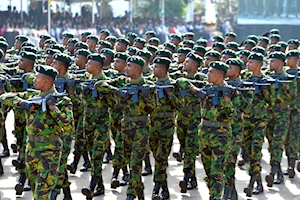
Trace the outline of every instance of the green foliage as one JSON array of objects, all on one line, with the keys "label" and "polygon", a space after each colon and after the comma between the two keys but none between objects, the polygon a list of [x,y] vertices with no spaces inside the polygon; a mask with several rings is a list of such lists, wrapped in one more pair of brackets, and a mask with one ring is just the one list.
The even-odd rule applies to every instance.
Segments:
[{"label": "green foliage", "polygon": [[[148,0],[141,3],[140,2],[138,6],[137,4],[137,15],[141,16],[160,17],[161,15],[161,0]],[[183,0],[165,0],[165,15],[167,18],[172,17],[178,17],[180,20],[185,14],[186,9],[187,5],[184,2]]]}]

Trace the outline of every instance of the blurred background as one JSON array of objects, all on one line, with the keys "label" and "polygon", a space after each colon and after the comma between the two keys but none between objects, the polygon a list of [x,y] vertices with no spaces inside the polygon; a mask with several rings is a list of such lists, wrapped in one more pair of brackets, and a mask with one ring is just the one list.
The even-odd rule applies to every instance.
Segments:
[{"label": "blurred background", "polygon": [[252,34],[261,35],[273,28],[279,28],[281,31],[282,39],[287,40],[291,38],[298,38],[298,34],[300,22],[300,0],[1,0],[0,9],[0,34],[8,38],[8,41],[16,35],[21,34],[29,36],[33,42],[37,42],[37,38],[42,34],[49,33],[59,42],[61,41],[63,32],[71,32],[79,37],[81,32],[88,30],[96,35],[102,28],[107,28],[117,37],[124,36],[127,32],[132,31],[142,36],[147,30],[153,30],[157,32],[161,42],[167,40],[169,35],[173,33],[195,32],[195,39],[204,38],[210,41],[214,35],[221,35],[232,30],[238,34],[238,41],[242,41],[247,35]]}]

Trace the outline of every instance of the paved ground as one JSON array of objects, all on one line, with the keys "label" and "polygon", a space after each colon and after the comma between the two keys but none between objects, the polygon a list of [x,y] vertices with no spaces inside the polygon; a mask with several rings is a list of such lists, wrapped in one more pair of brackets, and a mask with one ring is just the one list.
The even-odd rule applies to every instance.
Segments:
[{"label": "paved ground", "polygon": [[[300,200],[300,173],[296,172],[296,176],[292,181],[285,177],[286,181],[282,185],[271,188],[267,187],[264,180],[264,186],[265,192],[252,198],[247,198],[243,192],[243,188],[247,186],[249,179],[245,166],[244,168],[236,168],[236,183],[239,195],[239,199],[256,199],[263,200],[267,199],[278,200]],[[182,164],[178,163],[171,155],[170,157],[168,172],[168,182],[170,189],[171,199],[196,200],[204,199],[203,200],[208,199],[208,190],[204,181],[203,178],[205,176],[203,167],[200,158],[197,158],[196,168],[197,166],[198,189],[189,191],[185,194],[181,194],[178,184],[183,177],[182,168]],[[12,159],[16,159],[17,155],[12,153],[11,156],[2,160],[5,166],[5,174],[0,177],[0,200],[9,200],[18,199],[31,200],[32,198],[31,192],[24,192],[22,197],[16,197],[14,187],[17,181],[18,175],[11,163]],[[115,190],[110,190],[110,182],[112,169],[111,168],[111,164],[103,164],[104,169],[103,173],[105,185],[105,196],[94,198],[95,199],[113,200],[116,199],[125,199],[126,187],[121,187]],[[85,199],[81,192],[82,187],[89,185],[89,172],[83,172],[77,171],[76,175],[70,175],[72,195],[74,200],[81,200]],[[267,144],[265,143],[263,151],[262,169],[263,180],[270,168],[268,164],[270,158],[267,149]],[[146,200],[151,199],[151,194],[153,187],[152,180],[152,176],[148,176],[143,178],[145,189]],[[10,133],[13,128],[13,116],[11,112],[7,121],[7,129],[9,132],[9,145],[14,141],[14,137]],[[179,149],[178,140],[174,138],[173,150],[177,151]],[[283,158],[282,166],[285,171],[286,168],[286,158]],[[73,155],[71,154],[69,158],[69,163],[71,162]],[[60,200],[64,197],[59,196],[58,200]],[[82,159],[79,166],[80,168],[82,164]]]}]

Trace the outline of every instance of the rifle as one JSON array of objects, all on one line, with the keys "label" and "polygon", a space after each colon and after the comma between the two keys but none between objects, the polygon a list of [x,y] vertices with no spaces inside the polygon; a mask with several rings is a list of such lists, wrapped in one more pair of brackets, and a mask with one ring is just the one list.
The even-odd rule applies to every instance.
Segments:
[{"label": "rifle", "polygon": [[275,90],[279,89],[279,82],[280,84],[287,83],[285,84],[289,83],[293,83],[292,82],[291,80],[280,80],[279,77],[275,79],[267,79],[267,82],[270,83],[274,84],[274,86]]},{"label": "rifle", "polygon": [[30,85],[29,87],[29,83],[25,80],[23,74],[24,76],[24,72],[20,72],[15,76],[11,77],[9,80],[12,86],[13,85],[14,87],[18,87],[21,82],[23,85],[23,90],[27,90],[29,88],[33,88],[33,85]]},{"label": "rifle", "polygon": [[124,98],[128,96],[129,95],[133,96],[132,97],[133,102],[136,103],[138,102],[138,94],[140,90],[142,93],[143,94],[150,94],[150,89],[155,88],[155,86],[153,85],[143,85],[141,86],[129,86],[121,88],[118,90],[118,94]]},{"label": "rifle", "polygon": [[70,73],[73,74],[83,74],[87,71],[84,69],[80,69],[82,70],[71,70]]},{"label": "rifle", "polygon": [[95,88],[94,86],[96,81],[99,81],[96,79],[93,79],[89,80],[82,80],[84,81],[83,84],[83,94],[85,94],[88,92],[86,91],[92,90],[92,97],[94,98],[98,97],[98,92]]},{"label": "rifle", "polygon": [[1,90],[5,90],[4,85],[6,83],[7,79],[5,76],[4,78],[0,78],[0,88]]},{"label": "rifle", "polygon": [[34,97],[27,100],[28,103],[35,104],[35,103],[42,104],[42,110],[44,113],[47,109],[47,103],[50,99],[53,100],[54,103],[57,97],[58,98],[68,96],[68,94],[66,93],[52,93],[54,94],[49,94],[45,96],[41,97]]},{"label": "rifle", "polygon": [[156,85],[155,87],[158,92],[158,98],[160,99],[164,97],[165,95],[164,96],[164,91],[168,92],[168,91],[172,90],[172,89],[176,83],[177,82],[167,82],[169,83],[159,84],[161,85]]},{"label": "rifle", "polygon": [[244,86],[253,87],[254,89],[254,94],[258,94],[260,90],[261,87],[266,87],[271,85],[272,84],[265,82],[261,83],[257,82],[245,81],[243,83]]},{"label": "rifle", "polygon": [[58,93],[59,92],[61,93],[65,91],[65,85],[67,85],[70,90],[74,90],[75,88],[75,86],[76,80],[73,78],[69,79],[56,79],[54,82],[55,86],[57,86]]}]

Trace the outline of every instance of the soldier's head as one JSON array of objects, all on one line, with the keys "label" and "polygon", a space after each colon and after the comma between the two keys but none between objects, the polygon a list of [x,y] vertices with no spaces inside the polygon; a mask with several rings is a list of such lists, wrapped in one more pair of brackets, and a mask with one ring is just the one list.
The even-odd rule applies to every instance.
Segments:
[{"label": "soldier's head", "polygon": [[3,41],[0,41],[0,48],[3,52],[4,54],[4,58],[5,56],[5,55],[9,46],[7,42]]},{"label": "soldier's head", "polygon": [[133,57],[129,57],[127,61],[126,72],[127,76],[134,79],[138,78],[142,73],[143,67],[145,64],[145,63],[144,59],[138,56],[131,56]]},{"label": "soldier's head", "polygon": [[70,38],[68,41],[67,47],[68,53],[69,51],[72,55],[75,51],[75,45],[78,41],[78,39],[74,38]]},{"label": "soldier's head", "polygon": [[237,34],[233,32],[228,32],[230,33],[226,33],[224,43],[225,41],[225,45],[226,44],[230,42],[235,42],[237,35]]},{"label": "soldier's head", "polygon": [[36,55],[34,53],[30,52],[22,51],[20,55],[21,55],[21,58],[19,63],[19,67],[20,69],[25,71],[26,72],[31,72],[33,69],[36,58]]},{"label": "soldier's head", "polygon": [[244,64],[242,60],[235,58],[231,58],[226,61],[226,63],[229,67],[229,68],[226,73],[226,76],[230,78],[238,78],[242,69],[243,69]]},{"label": "soldier's head", "polygon": [[101,50],[101,54],[105,56],[104,66],[108,66],[112,63],[114,56],[114,51],[110,49],[106,48],[105,48]]},{"label": "soldier's head", "polygon": [[246,67],[247,61],[248,63],[248,58],[250,54],[250,51],[246,50],[241,50],[243,51],[240,51],[239,59],[243,61],[243,62]]},{"label": "soldier's head", "polygon": [[156,37],[156,35],[155,31],[147,31],[144,36],[144,38],[145,38],[148,43],[150,39],[154,37]]},{"label": "soldier's head", "polygon": [[129,45],[132,46],[136,37],[138,37],[138,35],[137,34],[132,32],[128,32],[126,37],[129,42]]},{"label": "soldier's head", "polygon": [[258,42],[257,46],[260,46],[264,48],[265,49],[267,49],[269,42],[269,38],[265,37],[261,37]]},{"label": "soldier's head", "polygon": [[96,75],[100,73],[102,71],[105,58],[106,57],[97,53],[93,53],[91,54],[87,57],[88,60],[85,66],[86,71],[90,73],[91,74]]},{"label": "soldier's head", "polygon": [[269,64],[270,70],[272,70],[276,72],[278,72],[282,70],[284,66],[286,58],[286,55],[284,53],[280,52],[274,52],[269,55]]},{"label": "soldier's head", "polygon": [[272,34],[270,37],[270,45],[275,44],[276,44],[280,41],[281,37],[279,34]]},{"label": "soldier's head", "polygon": [[80,67],[81,69],[84,68],[85,68],[85,66],[88,60],[87,59],[87,58],[90,53],[91,52],[85,49],[81,49],[77,51],[76,50],[75,56],[76,54],[75,61],[76,65]]},{"label": "soldier's head", "polygon": [[137,37],[134,41],[133,46],[134,47],[135,47],[141,50],[145,47],[146,41],[145,39]]},{"label": "soldier's head", "polygon": [[87,37],[87,43],[89,50],[95,50],[97,45],[99,41],[98,37],[94,35],[90,35],[88,36]]},{"label": "soldier's head", "polygon": [[250,39],[247,39],[243,42],[243,46],[245,50],[251,51],[252,48],[256,46],[256,42],[255,41]]},{"label": "soldier's head", "polygon": [[42,49],[44,49],[44,42],[49,39],[51,39],[51,36],[49,35],[44,35],[44,34],[40,36],[39,47]]},{"label": "soldier's head", "polygon": [[226,73],[229,68],[227,64],[218,61],[216,62],[211,62],[210,65],[207,76],[208,77],[208,81],[209,83],[218,84],[222,83],[224,81],[226,74]]},{"label": "soldier's head", "polygon": [[112,47],[113,50],[115,46],[116,41],[117,43],[117,38],[114,36],[108,36],[106,39],[106,41],[110,43]]},{"label": "soldier's head", "polygon": [[194,39],[194,33],[190,32],[188,32],[183,35],[183,40],[189,40],[193,41]]},{"label": "soldier's head", "polygon": [[203,59],[198,55],[191,52],[189,53],[188,53],[185,60],[183,64],[184,68],[185,71],[189,73],[196,73],[199,69],[203,62]]},{"label": "soldier's head", "polygon": [[58,74],[57,70],[52,67],[43,65],[38,65],[35,69],[36,73],[37,72],[35,77],[34,79],[34,83],[35,89],[43,91],[48,91],[52,86],[53,88],[54,81]]},{"label": "soldier's head", "polygon": [[207,68],[209,68],[210,63],[216,61],[220,61],[221,54],[219,52],[215,51],[210,51],[205,54],[205,59],[204,66]]},{"label": "soldier's head", "polygon": [[107,36],[108,37],[110,35],[110,31],[107,29],[102,29],[100,32],[99,38],[101,39],[99,40],[105,40]]},{"label": "soldier's head", "polygon": [[53,57],[54,54],[59,53],[60,53],[60,51],[55,49],[47,49],[45,53],[46,53],[46,65],[51,66],[53,62],[54,58]]},{"label": "soldier's head", "polygon": [[152,55],[151,52],[150,52],[146,50],[141,50],[139,51],[138,51],[136,55],[141,57],[145,60],[146,64],[145,64],[146,66],[149,62]]},{"label": "soldier's head", "polygon": [[236,54],[233,50],[227,49],[226,49],[222,51],[221,57],[221,61],[225,63],[226,63],[227,60],[231,58],[236,58]]},{"label": "soldier's head", "polygon": [[290,39],[288,42],[288,51],[293,50],[297,50],[299,46],[299,40],[297,39]]},{"label": "soldier's head", "polygon": [[189,48],[181,48],[179,49],[178,50],[178,58],[177,63],[180,64],[184,62],[186,58],[187,54],[191,52],[191,49]]},{"label": "soldier's head", "polygon": [[86,42],[87,40],[87,36],[91,35],[92,33],[87,31],[82,33],[81,34],[80,41],[82,42]]},{"label": "soldier's head", "polygon": [[118,52],[125,52],[127,49],[127,47],[129,44],[130,43],[129,40],[128,40],[124,38],[118,38],[115,46],[115,50]]},{"label": "soldier's head", "polygon": [[28,39],[26,36],[19,35],[15,37],[15,41],[14,45],[15,49],[20,50],[21,50],[22,46],[23,43],[29,40]]},{"label": "soldier's head", "polygon": [[170,39],[170,43],[174,44],[177,48],[182,40],[181,36],[177,35],[178,34],[175,34],[171,35]]},{"label": "soldier's head", "polygon": [[68,41],[70,38],[74,38],[74,35],[71,33],[65,33],[61,36],[63,36],[63,41],[62,42],[64,46],[67,46],[68,42]]},{"label": "soldier's head", "polygon": [[263,66],[264,56],[260,53],[251,53],[248,58],[247,67],[248,71],[253,72],[257,72],[257,71],[259,72],[260,71],[262,66]]},{"label": "soldier's head", "polygon": [[287,66],[292,67],[297,67],[299,60],[299,55],[300,55],[298,51],[296,50],[291,50],[293,51],[289,51],[286,55],[286,62]]},{"label": "soldier's head", "polygon": [[171,60],[167,58],[155,58],[153,62],[154,62],[154,66],[153,70],[154,72],[154,76],[158,78],[161,78],[165,77],[168,72],[169,67],[171,63]]},{"label": "soldier's head", "polygon": [[119,52],[115,54],[113,65],[114,69],[118,71],[119,72],[125,72],[125,69],[127,64],[127,60],[129,57],[129,55],[123,52]]},{"label": "soldier's head", "polygon": [[70,56],[67,55],[62,53],[57,53],[53,55],[53,59],[54,59],[51,66],[57,70],[60,76],[62,76],[68,71],[70,64],[72,60],[71,60]]}]

